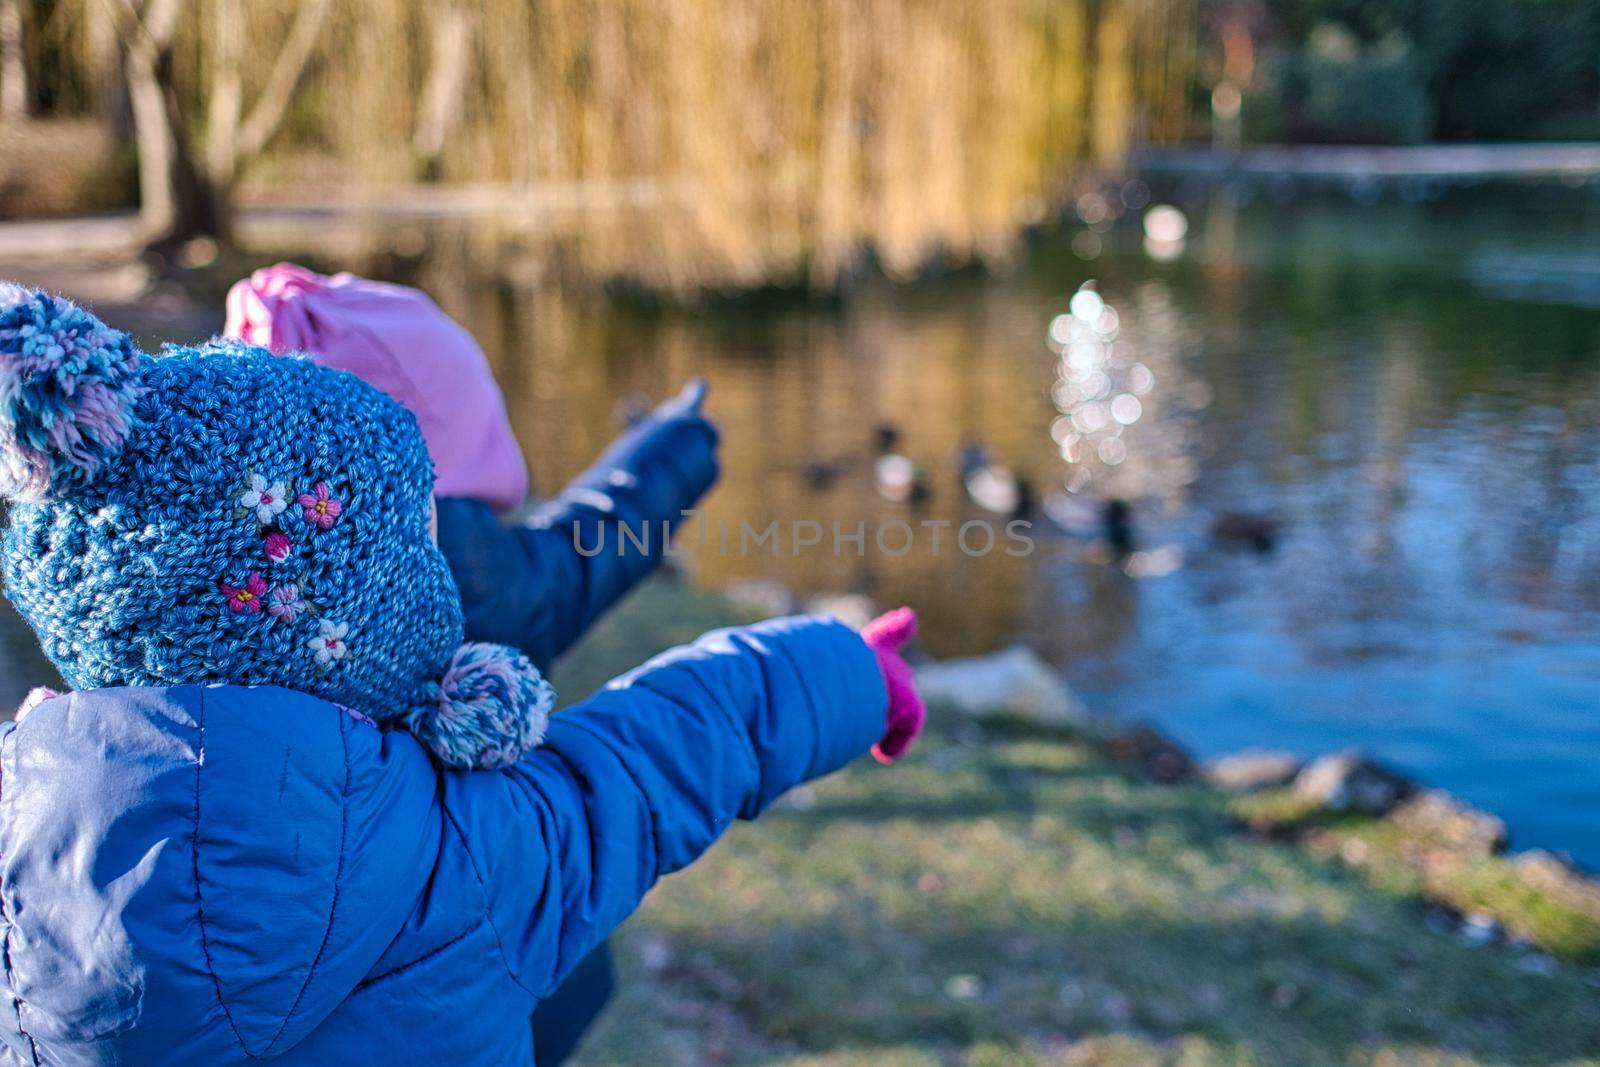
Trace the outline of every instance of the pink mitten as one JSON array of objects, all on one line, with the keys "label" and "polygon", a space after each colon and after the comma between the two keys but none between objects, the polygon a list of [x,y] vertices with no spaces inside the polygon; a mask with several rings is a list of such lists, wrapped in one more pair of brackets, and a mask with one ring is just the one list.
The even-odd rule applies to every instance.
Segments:
[{"label": "pink mitten", "polygon": [[892,762],[908,750],[921,732],[926,720],[926,708],[914,685],[912,668],[898,652],[917,632],[917,616],[911,608],[902,607],[879,616],[860,631],[864,641],[873,650],[887,687],[889,702],[885,734],[872,748],[873,757],[885,764]]}]

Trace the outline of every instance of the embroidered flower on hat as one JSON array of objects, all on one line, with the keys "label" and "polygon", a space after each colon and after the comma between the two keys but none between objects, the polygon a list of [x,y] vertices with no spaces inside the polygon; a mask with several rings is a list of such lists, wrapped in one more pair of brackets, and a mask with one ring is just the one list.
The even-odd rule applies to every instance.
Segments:
[{"label": "embroidered flower on hat", "polygon": [[268,599],[266,611],[271,615],[291,625],[308,609],[307,605],[298,586],[293,584],[284,584],[273,589]]},{"label": "embroidered flower on hat", "polygon": [[258,572],[251,572],[243,587],[235,587],[223,582],[218,581],[218,589],[227,600],[231,611],[244,614],[259,614],[263,606],[263,599],[267,593],[267,584]]},{"label": "embroidered flower on hat", "polygon": [[315,654],[316,661],[319,666],[328,667],[345,657],[348,651],[346,640],[349,628],[348,624],[324,619],[319,622],[319,634],[306,642]]},{"label": "embroidered flower on hat", "polygon": [[291,554],[293,545],[289,537],[281,531],[274,530],[267,535],[264,542],[264,554],[269,561],[274,563],[281,562]]},{"label": "embroidered flower on hat", "polygon": [[250,488],[239,499],[240,505],[247,510],[254,511],[259,522],[264,525],[270,525],[288,507],[289,497],[285,482],[269,484],[266,478],[258,474],[251,474],[250,479]]},{"label": "embroidered flower on hat", "polygon": [[301,494],[298,498],[298,504],[302,507],[306,521],[325,531],[330,528],[342,512],[342,503],[331,495],[326,482],[318,481],[313,488],[313,492]]},{"label": "embroidered flower on hat", "polygon": [[[18,384],[20,396],[0,396],[0,499],[26,502],[5,515],[11,531],[0,551],[6,593],[34,628],[67,684],[78,691],[109,685],[168,686],[215,682],[280,685],[357,709],[388,728],[423,703],[463,640],[460,598],[437,549],[422,531],[433,477],[424,440],[399,402],[353,375],[234,342],[168,347],[160,358],[139,359],[130,339],[117,335],[94,354],[80,351],[94,322],[62,321],[52,335],[62,358],[33,377],[5,374],[45,351],[31,342],[4,343],[7,329],[50,327],[48,308],[0,308],[0,378]],[[108,377],[113,363],[127,372],[124,380]]]}]

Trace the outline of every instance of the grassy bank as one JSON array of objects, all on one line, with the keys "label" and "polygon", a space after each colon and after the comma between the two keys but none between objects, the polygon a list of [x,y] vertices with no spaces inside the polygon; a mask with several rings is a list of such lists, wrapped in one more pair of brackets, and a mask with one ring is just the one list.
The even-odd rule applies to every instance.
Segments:
[{"label": "grassy bank", "polygon": [[[1009,724],[978,727],[937,717],[923,745],[893,770],[863,763],[786,799],[757,826],[737,826],[708,858],[662,885],[618,938],[622,990],[582,1055],[583,1065],[780,1063],[818,1065],[1049,1064],[1600,1063],[1600,992],[1587,965],[1519,954],[1502,944],[1478,948],[1430,928],[1416,886],[1402,879],[1378,880],[1296,840],[1269,839],[1243,828],[1227,797],[1203,784],[1160,785],[1124,772],[1095,743]],[[569,696],[663,645],[730,617],[718,601],[658,583],[606,624],[558,677]]]}]

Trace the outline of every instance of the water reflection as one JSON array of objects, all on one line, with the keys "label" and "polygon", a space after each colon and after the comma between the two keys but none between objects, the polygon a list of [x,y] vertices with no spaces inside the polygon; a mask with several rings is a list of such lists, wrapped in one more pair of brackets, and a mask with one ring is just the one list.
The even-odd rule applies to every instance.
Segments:
[{"label": "water reflection", "polygon": [[1052,318],[1047,333],[1049,346],[1059,357],[1051,397],[1060,415],[1050,425],[1049,434],[1066,466],[1062,483],[1067,493],[1110,499],[1148,498],[1169,506],[1180,504],[1182,490],[1195,475],[1189,458],[1192,414],[1204,408],[1210,395],[1184,367],[1179,320],[1164,281],[1149,281],[1134,289],[1130,329],[1123,331],[1121,313],[1101,295],[1093,280],[1084,282],[1070,298],[1067,311]]},{"label": "water reflection", "polygon": [[[1594,208],[1581,198],[1549,209],[1527,192],[1507,201],[1468,197],[1358,210],[1347,204],[1239,205],[1230,197],[1186,206],[1182,248],[1151,253],[1143,226],[1086,227],[1103,245],[1092,263],[1074,253],[1074,233],[1040,246],[1005,280],[956,279],[905,291],[871,288],[842,311],[729,307],[697,316],[626,313],[463,291],[454,308],[495,339],[504,367],[522,367],[512,403],[545,483],[575,469],[609,435],[610,398],[626,390],[660,393],[691,372],[710,373],[727,435],[727,475],[708,510],[730,521],[935,517],[957,522],[978,513],[958,480],[960,442],[981,442],[987,458],[1050,493],[1130,503],[1137,561],[1095,549],[1096,534],[1043,514],[1031,558],[809,553],[758,558],[699,551],[693,564],[706,582],[772,574],[803,592],[848,587],[923,610],[929,646],[943,654],[994,648],[1022,633],[1056,662],[1103,709],[1163,719],[1203,750],[1266,742],[1315,751],[1357,740],[1508,815],[1524,842],[1556,845],[1600,861],[1591,768],[1600,751],[1600,649],[1590,635],[1600,608],[1600,439],[1594,311],[1485,296],[1459,273],[1478,247],[1565,251],[1594,236]],[[803,474],[803,456],[870,455],[873,427],[888,419],[902,431],[897,450],[931,474],[931,496],[918,510],[881,499],[865,466],[816,486]],[[1272,551],[1237,550],[1211,532],[1227,515],[1270,516]]]},{"label": "water reflection", "polygon": [[[726,553],[691,546],[690,566],[705,583],[775,576],[802,593],[853,588],[923,612],[926,643],[940,655],[993,648],[1022,634],[1062,667],[1095,705],[1115,713],[1163,720],[1202,751],[1270,743],[1312,752],[1357,741],[1507,816],[1522,843],[1563,847],[1600,864],[1600,639],[1600,312],[1519,270],[1515,287],[1485,286],[1484,258],[1516,252],[1523,262],[1595,262],[1600,205],[1588,192],[1465,193],[1423,201],[1211,201],[1166,193],[1187,226],[1129,206],[1124,193],[1080,206],[1094,221],[1031,248],[1006,279],[952,278],[900,290],[870,283],[842,309],[746,303],[687,313],[559,299],[520,283],[515,262],[474,263],[466,240],[434,242],[430,257],[391,272],[427,287],[486,344],[540,486],[550,488],[582,467],[615,432],[619,398],[662,395],[697,372],[713,379],[712,409],[725,430],[725,479],[706,506],[710,523],[949,521],[989,518],[964,487],[963,443],[981,444],[985,461],[1039,488],[1033,555],[934,553],[925,538],[902,557],[844,551]],[[922,503],[886,501],[871,474],[881,423],[899,430],[895,450],[927,474]],[[1266,516],[1275,525],[1269,552],[1212,533],[1226,516]],[[11,628],[5,679],[17,693],[40,671]],[[1118,553],[1099,504],[1125,502],[1131,543]],[[1091,502],[1081,524],[1052,497]]]}]

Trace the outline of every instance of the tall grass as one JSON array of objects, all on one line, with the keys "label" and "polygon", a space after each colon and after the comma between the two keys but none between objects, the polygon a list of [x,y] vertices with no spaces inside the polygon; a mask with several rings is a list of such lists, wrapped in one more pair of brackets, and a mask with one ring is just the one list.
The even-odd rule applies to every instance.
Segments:
[{"label": "tall grass", "polygon": [[[798,282],[827,287],[867,254],[895,276],[935,261],[1004,256],[1022,225],[1046,217],[1089,166],[1117,167],[1135,139],[1173,136],[1186,113],[1194,0],[480,0],[337,0],[326,38],[257,179],[293,174],[272,159],[320,157],[319,173],[372,189],[428,177],[527,186],[522,222],[561,231],[584,274],[628,277],[661,288]],[[220,48],[213,16],[222,0],[190,0],[195,9],[176,54],[177,80],[199,116]],[[245,89],[262,81],[295,8],[290,0],[246,4]]]}]

